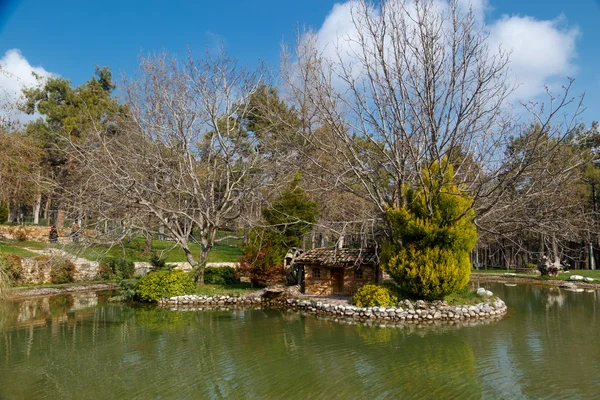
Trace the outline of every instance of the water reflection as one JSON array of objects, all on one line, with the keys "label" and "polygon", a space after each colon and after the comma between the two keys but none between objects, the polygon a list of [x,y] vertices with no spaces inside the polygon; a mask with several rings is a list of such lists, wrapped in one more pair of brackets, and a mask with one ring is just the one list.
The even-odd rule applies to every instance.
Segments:
[{"label": "water reflection", "polygon": [[483,285],[505,299],[511,311],[501,321],[472,327],[424,327],[416,325],[399,328],[385,328],[342,324],[296,313],[269,310],[199,311],[177,311],[106,303],[106,297],[85,298],[77,295],[2,303],[0,309],[0,398],[141,398],[423,398],[590,398],[600,386],[600,353],[594,339],[600,333],[597,318],[598,293],[571,293],[561,289],[530,286],[506,287],[500,284]]}]

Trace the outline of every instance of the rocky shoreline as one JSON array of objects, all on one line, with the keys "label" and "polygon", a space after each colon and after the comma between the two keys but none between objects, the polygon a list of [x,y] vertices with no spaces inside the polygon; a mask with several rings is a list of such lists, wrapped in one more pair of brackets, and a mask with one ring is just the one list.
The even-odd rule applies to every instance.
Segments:
[{"label": "rocky shoreline", "polygon": [[118,285],[111,283],[96,283],[92,284],[67,284],[63,287],[21,287],[13,288],[8,291],[7,296],[10,299],[16,299],[43,296],[50,296],[73,293],[90,292],[118,289]]},{"label": "rocky shoreline", "polygon": [[448,322],[478,320],[489,320],[501,318],[508,310],[502,299],[494,298],[475,305],[449,305],[445,302],[441,301],[426,302],[421,300],[414,302],[403,300],[395,307],[358,307],[350,305],[332,304],[325,301],[317,301],[294,297],[281,296],[273,297],[263,295],[256,294],[245,296],[206,296],[190,295],[173,297],[159,301],[159,306],[170,308],[176,310],[225,309],[252,306],[276,308],[333,318],[339,322],[344,321],[355,321],[365,323],[419,323]]},{"label": "rocky shoreline", "polygon": [[600,289],[600,283],[593,283],[580,280],[543,280],[539,279],[502,275],[479,275],[471,274],[470,280],[476,282],[487,282],[510,283],[522,283],[529,284],[548,285],[569,288],[596,289]]}]

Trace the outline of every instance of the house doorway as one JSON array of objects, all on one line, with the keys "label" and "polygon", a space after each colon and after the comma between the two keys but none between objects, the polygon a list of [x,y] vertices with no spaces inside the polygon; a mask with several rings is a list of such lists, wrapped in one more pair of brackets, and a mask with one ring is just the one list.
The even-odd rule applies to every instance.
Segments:
[{"label": "house doorway", "polygon": [[343,279],[344,273],[343,268],[333,268],[331,271],[332,287],[332,291],[334,295],[337,294],[343,294]]}]

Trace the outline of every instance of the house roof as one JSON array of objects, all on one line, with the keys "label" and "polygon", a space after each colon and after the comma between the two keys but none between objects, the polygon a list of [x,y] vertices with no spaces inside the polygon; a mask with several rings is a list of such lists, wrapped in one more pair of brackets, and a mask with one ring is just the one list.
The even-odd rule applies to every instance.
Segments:
[{"label": "house roof", "polygon": [[294,260],[296,262],[302,264],[319,264],[325,266],[333,266],[341,264],[354,264],[358,265],[373,264],[377,264],[377,255],[374,249],[348,249],[326,248],[316,248],[305,252]]}]

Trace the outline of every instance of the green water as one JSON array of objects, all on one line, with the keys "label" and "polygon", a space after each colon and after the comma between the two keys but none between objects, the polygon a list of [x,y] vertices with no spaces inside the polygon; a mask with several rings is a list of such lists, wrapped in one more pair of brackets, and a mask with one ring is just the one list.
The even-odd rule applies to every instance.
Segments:
[{"label": "green water", "polygon": [[61,296],[17,302],[0,302],[0,399],[217,399],[221,398],[280,399],[315,399],[326,398],[359,399],[540,398],[591,399],[600,397],[600,292],[574,293],[558,289],[524,285],[509,287],[499,284],[484,284],[505,300],[511,311],[501,321],[475,326],[458,326],[381,328],[341,324],[313,317],[271,310],[199,311],[174,311],[106,303],[103,295]]}]

